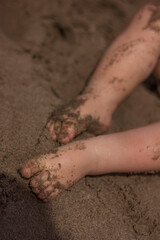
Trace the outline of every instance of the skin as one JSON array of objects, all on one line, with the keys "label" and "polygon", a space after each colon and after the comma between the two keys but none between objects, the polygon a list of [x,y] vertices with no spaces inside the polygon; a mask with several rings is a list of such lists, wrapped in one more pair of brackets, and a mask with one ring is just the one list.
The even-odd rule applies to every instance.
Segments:
[{"label": "skin", "polygon": [[[112,115],[118,105],[135,87],[149,76],[159,66],[160,42],[160,18],[159,20],[160,11],[159,7],[152,4],[148,4],[138,12],[132,21],[123,33],[116,39],[105,53],[83,94],[77,97],[73,103],[58,111],[49,121],[48,126],[53,139],[63,143],[70,141],[74,137],[87,129],[94,131],[99,134],[105,131],[110,123]],[[58,194],[86,175],[94,175],[115,172],[147,171],[160,169],[160,122],[149,126],[129,131],[96,137],[82,141],[73,142],[57,149],[53,153],[35,158],[26,162],[21,170],[22,176],[30,179],[30,185],[34,193],[45,202],[51,200]]]},{"label": "skin", "polygon": [[[53,140],[63,143],[67,143],[82,132],[87,130],[95,134],[102,134],[109,128],[113,113],[119,104],[138,84],[142,82],[148,77],[150,73],[154,71],[156,76],[157,69],[160,69],[157,64],[159,56],[160,40],[159,42],[160,35],[160,31],[156,30],[160,27],[159,14],[160,8],[152,4],[148,4],[138,12],[132,21],[120,36],[116,39],[106,51],[90,80],[84,92],[75,99],[69,105],[54,113],[48,123],[48,127]],[[160,72],[158,77],[160,80]],[[91,119],[88,121],[85,119]]]},{"label": "skin", "polygon": [[[149,126],[148,126],[124,132],[99,136],[85,140],[71,143],[58,149],[57,153],[43,155],[39,158],[37,158],[27,161],[21,170],[21,174],[26,178],[31,178],[30,185],[33,191],[39,198],[45,202],[53,199],[58,194],[73,184],[86,175],[97,175],[114,172],[136,172],[160,169],[160,122]],[[85,147],[75,147],[83,145]]]},{"label": "skin", "polygon": [[158,94],[160,95],[160,59],[159,59],[155,68],[153,72],[154,77],[155,75],[156,81],[156,85]]}]

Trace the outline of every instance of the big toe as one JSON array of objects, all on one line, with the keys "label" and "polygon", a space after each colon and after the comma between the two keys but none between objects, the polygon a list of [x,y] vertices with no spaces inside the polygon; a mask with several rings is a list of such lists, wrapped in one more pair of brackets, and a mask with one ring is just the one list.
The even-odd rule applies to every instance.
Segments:
[{"label": "big toe", "polygon": [[26,178],[29,178],[35,174],[43,170],[43,164],[42,157],[40,157],[38,158],[32,159],[27,161],[20,170],[21,175]]},{"label": "big toe", "polygon": [[20,168],[20,172],[22,176],[26,178],[30,178],[31,174],[31,172],[30,168],[24,167],[23,166],[21,170]]}]

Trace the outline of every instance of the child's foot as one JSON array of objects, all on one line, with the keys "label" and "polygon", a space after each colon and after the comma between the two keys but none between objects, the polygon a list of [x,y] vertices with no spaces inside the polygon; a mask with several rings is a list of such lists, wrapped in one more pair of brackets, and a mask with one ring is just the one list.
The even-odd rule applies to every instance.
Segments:
[{"label": "child's foot", "polygon": [[69,105],[54,113],[50,119],[48,125],[49,130],[51,135],[53,139],[63,143],[69,142],[71,140],[76,136],[82,132],[87,130],[92,133],[96,135],[104,133],[107,129],[109,127],[114,106],[110,102],[109,98],[106,93],[101,93],[97,92],[92,89],[92,90],[85,93],[81,95],[74,100]]},{"label": "child's foot", "polygon": [[94,163],[94,156],[93,154],[94,150],[92,149],[90,144],[87,144],[88,141],[82,142],[84,141],[78,141],[70,144],[65,146],[59,148],[56,153],[43,155],[38,158],[35,158],[26,162],[21,171],[22,176],[26,178],[32,178],[30,182],[30,186],[35,194],[42,200],[46,202],[54,198],[58,194],[76,182],[85,175],[89,174],[89,170],[91,166],[91,159]]}]

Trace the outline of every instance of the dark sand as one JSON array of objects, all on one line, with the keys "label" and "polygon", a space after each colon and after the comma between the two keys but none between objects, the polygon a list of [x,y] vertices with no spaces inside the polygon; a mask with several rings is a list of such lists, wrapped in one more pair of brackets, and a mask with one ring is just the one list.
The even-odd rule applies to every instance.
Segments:
[{"label": "dark sand", "polygon": [[[36,155],[52,151],[58,144],[52,141],[47,131],[44,127],[47,119],[51,111],[61,104],[68,102],[82,90],[87,82],[89,76],[106,48],[120,31],[126,26],[133,15],[146,0],[95,0],[76,1],[72,0],[40,0],[36,1],[28,0],[1,0],[0,7],[0,113],[0,239],[7,240],[45,240],[52,240],[56,239],[63,240],[102,239],[125,240],[156,240],[160,239],[160,179],[159,174],[117,175],[108,175],[97,177],[87,177],[83,179],[70,189],[62,193],[50,203],[44,204],[33,195],[28,187],[28,181],[24,181],[19,175],[17,171],[26,160]],[[160,120],[160,100],[141,85],[124,102],[116,112],[109,132],[114,132],[141,126],[155,121]],[[85,133],[80,137],[84,138],[91,135]]]}]

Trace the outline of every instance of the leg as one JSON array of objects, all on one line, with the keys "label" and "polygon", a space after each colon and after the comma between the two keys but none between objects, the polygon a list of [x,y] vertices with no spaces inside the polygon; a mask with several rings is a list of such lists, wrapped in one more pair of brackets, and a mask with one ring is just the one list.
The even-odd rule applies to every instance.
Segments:
[{"label": "leg", "polygon": [[58,113],[54,113],[49,122],[48,125],[52,138],[60,142],[65,143],[69,141],[82,132],[86,130],[93,132],[95,134],[101,134],[107,129],[110,124],[112,115],[117,106],[139,83],[145,80],[154,69],[160,53],[160,12],[159,7],[149,4],[139,11],[125,31],[117,38],[105,53],[103,57],[90,80],[90,81],[84,92],[74,101],[68,106],[64,108]]},{"label": "leg", "polygon": [[30,184],[33,190],[37,195],[40,198],[44,201],[50,200],[62,191],[70,186],[81,178],[86,175],[96,175],[114,172],[127,172],[136,171],[160,170],[160,122],[145,127],[114,134],[100,136],[81,141],[77,141],[69,144],[58,149],[56,153],[42,156],[36,159],[29,160],[24,166],[21,171],[22,176],[28,178],[32,177]]},{"label": "leg", "polygon": [[154,77],[155,75],[156,81],[156,86],[158,94],[160,95],[160,59],[159,59],[155,68],[153,72]]}]

